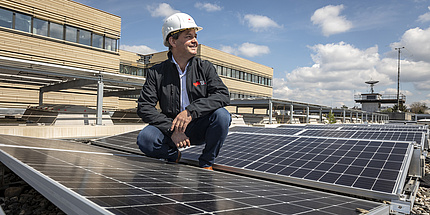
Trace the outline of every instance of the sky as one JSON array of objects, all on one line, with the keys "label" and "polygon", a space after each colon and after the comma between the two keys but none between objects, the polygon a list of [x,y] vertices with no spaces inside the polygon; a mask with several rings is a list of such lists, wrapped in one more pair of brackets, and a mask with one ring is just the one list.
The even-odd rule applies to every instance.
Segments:
[{"label": "sky", "polygon": [[161,29],[164,19],[176,12],[189,13],[203,30],[198,32],[199,43],[273,68],[273,98],[338,107],[346,106],[350,108],[361,105],[354,102],[354,95],[370,92],[370,87],[365,81],[380,81],[374,87],[374,91],[386,95],[396,95],[398,75],[398,48],[400,48],[400,93],[406,95],[406,103],[408,107],[415,102],[423,102],[430,107],[430,0],[362,0],[358,1],[334,0],[309,0],[305,1],[289,0],[229,0],[207,1],[185,0],[178,1],[168,0],[163,1],[153,0],[77,0],[81,3],[121,17],[121,30],[120,49],[146,54],[168,50],[163,46]]}]

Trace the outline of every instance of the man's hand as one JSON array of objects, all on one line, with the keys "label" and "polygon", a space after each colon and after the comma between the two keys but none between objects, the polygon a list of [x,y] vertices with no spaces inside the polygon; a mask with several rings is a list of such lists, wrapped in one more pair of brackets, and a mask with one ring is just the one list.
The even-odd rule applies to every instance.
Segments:
[{"label": "man's hand", "polygon": [[188,125],[192,120],[192,117],[189,111],[188,110],[184,110],[177,115],[173,121],[170,130],[181,133],[184,133]]},{"label": "man's hand", "polygon": [[175,131],[172,135],[171,138],[173,142],[174,142],[178,149],[179,148],[185,148],[190,146],[190,141],[188,137],[183,132],[179,132]]}]

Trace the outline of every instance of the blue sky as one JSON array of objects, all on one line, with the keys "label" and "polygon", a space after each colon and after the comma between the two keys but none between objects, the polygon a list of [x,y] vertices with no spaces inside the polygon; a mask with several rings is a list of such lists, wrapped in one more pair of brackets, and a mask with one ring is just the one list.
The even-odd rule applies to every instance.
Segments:
[{"label": "blue sky", "polygon": [[406,102],[408,106],[414,102],[424,102],[430,107],[430,0],[363,0],[359,1],[319,0],[298,1],[288,0],[278,0],[258,1],[254,0],[218,1],[199,1],[185,0],[177,1],[137,0],[79,0],[78,2],[122,17],[121,49],[137,52],[144,54],[168,50],[162,44],[161,27],[165,18],[176,12],[189,13],[203,30],[198,33],[199,43],[242,57],[273,68],[274,72],[273,82],[274,98],[286,99],[339,107],[345,105],[349,107],[360,106],[354,102],[354,94],[370,92],[370,88],[364,81],[375,80],[380,82],[374,86],[375,91],[384,94],[397,94],[397,54],[396,47],[405,47],[401,52],[400,90],[407,98]]}]

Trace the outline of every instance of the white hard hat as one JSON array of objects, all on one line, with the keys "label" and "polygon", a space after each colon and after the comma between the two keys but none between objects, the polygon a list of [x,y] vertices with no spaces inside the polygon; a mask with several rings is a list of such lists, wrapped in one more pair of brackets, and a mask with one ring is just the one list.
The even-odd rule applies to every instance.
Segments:
[{"label": "white hard hat", "polygon": [[175,13],[166,19],[162,27],[163,40],[163,44],[167,47],[169,47],[169,42],[168,44],[167,37],[168,37],[170,33],[174,32],[175,33],[181,30],[188,29],[195,29],[196,32],[202,30],[203,28],[196,25],[195,21],[194,20],[190,15],[183,13]]}]

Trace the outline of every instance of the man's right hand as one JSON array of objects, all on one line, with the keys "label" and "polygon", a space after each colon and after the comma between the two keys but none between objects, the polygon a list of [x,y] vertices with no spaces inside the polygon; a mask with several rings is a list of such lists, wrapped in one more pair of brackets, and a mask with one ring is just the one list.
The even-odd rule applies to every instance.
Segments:
[{"label": "man's right hand", "polygon": [[174,131],[171,137],[172,141],[174,142],[178,149],[179,148],[185,148],[191,146],[190,141],[189,139],[184,132],[180,132]]}]

